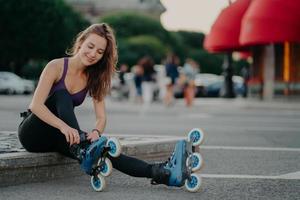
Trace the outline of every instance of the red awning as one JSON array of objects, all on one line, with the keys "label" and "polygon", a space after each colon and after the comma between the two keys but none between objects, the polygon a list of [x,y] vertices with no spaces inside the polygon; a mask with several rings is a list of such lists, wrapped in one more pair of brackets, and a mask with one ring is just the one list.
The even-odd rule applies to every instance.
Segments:
[{"label": "red awning", "polygon": [[251,1],[252,0],[237,0],[228,7],[222,10],[220,14],[213,25],[210,32],[206,37],[204,42],[204,46],[208,51],[213,52],[217,52],[236,51],[246,48],[239,43],[240,30],[241,28],[241,22],[242,18],[248,7]]},{"label": "red awning", "polygon": [[300,0],[253,0],[251,4],[246,12],[242,21],[240,40],[241,44],[246,45],[266,44],[270,43],[283,42],[287,41],[292,42],[300,42]]}]

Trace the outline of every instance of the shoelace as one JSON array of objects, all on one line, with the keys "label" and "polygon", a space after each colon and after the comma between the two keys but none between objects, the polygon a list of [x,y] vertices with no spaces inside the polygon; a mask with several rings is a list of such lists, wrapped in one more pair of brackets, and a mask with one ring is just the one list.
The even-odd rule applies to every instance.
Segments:
[{"label": "shoelace", "polygon": [[173,165],[172,161],[175,155],[175,150],[168,159],[169,160],[165,162],[165,166],[167,166],[171,168]]}]

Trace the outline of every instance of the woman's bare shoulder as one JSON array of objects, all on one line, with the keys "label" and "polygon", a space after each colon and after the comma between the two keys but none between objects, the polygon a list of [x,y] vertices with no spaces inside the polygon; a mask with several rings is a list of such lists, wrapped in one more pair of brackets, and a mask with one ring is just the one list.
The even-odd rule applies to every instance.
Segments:
[{"label": "woman's bare shoulder", "polygon": [[58,58],[54,59],[48,62],[49,63],[45,66],[47,67],[56,68],[54,69],[59,69],[63,67],[64,62],[64,58]]},{"label": "woman's bare shoulder", "polygon": [[64,58],[56,58],[58,59],[54,59],[50,61],[49,61],[44,70],[46,72],[44,73],[50,74],[55,77],[56,81],[57,80],[61,77],[63,72]]}]

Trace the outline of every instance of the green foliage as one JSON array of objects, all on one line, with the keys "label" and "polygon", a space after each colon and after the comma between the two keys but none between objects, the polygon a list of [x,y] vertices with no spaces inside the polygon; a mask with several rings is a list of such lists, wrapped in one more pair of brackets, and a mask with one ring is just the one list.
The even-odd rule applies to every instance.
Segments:
[{"label": "green foliage", "polygon": [[181,31],[178,32],[178,33],[182,39],[184,44],[188,47],[197,49],[202,48],[203,48],[203,44],[205,36],[203,33],[197,32]]},{"label": "green foliage", "polygon": [[245,66],[249,66],[249,63],[245,60],[237,60],[239,61],[234,61],[233,64],[234,74],[236,74],[240,76],[241,76],[241,69]]},{"label": "green foliage", "polygon": [[74,36],[88,24],[81,16],[73,11],[69,6],[65,4],[63,0],[22,0],[24,1],[16,0],[0,0],[0,22],[1,26],[0,31],[0,47],[5,50],[0,53],[0,66],[10,66],[11,70],[20,74],[22,66],[27,63],[31,59],[50,59],[64,55],[66,48],[71,42]]},{"label": "green foliage", "polygon": [[139,35],[141,36],[130,37],[119,42],[119,63],[125,63],[129,64],[129,66],[135,65],[140,58],[146,55],[151,55],[155,61],[156,63],[160,63],[162,59],[166,56],[167,49],[156,37],[145,35]]},{"label": "green foliage", "polygon": [[117,13],[114,13],[109,15],[103,16],[100,21],[108,23],[115,31],[117,39],[118,38],[124,38],[136,36],[141,35],[150,35],[154,37],[156,37],[162,41],[168,43],[169,39],[169,32],[163,28],[163,27],[159,21],[151,17],[140,14],[129,12],[121,12]]},{"label": "green foliage", "polygon": [[[84,29],[89,23],[73,10],[62,0],[0,0],[0,44],[1,48],[0,61],[0,70],[2,69],[13,71],[31,78],[38,76],[46,61],[64,55],[66,48],[71,46],[72,40],[78,32]],[[101,18],[101,22],[105,22],[111,25],[115,31],[118,45],[119,57],[119,63],[126,63],[130,66],[134,65],[139,59],[145,55],[151,55],[154,59],[156,63],[160,63],[165,57],[168,52],[173,52],[179,56],[182,65],[186,58],[191,57],[200,63],[202,72],[221,74],[223,58],[222,55],[218,55],[210,54],[203,49],[204,34],[202,33],[184,31],[172,32],[166,31],[159,21],[150,17],[135,13],[123,12],[111,14]],[[244,63],[235,62],[234,66],[238,71]]]},{"label": "green foliage", "polygon": [[199,48],[200,49],[195,49],[191,51],[190,50],[189,57],[194,59],[195,60],[200,64],[201,72],[204,73],[208,73],[221,74],[222,72],[223,55],[222,54],[218,55],[214,54],[211,54],[204,50]]},{"label": "green foliage", "polygon": [[21,71],[21,73],[25,78],[33,80],[37,80],[41,73],[43,69],[46,65],[48,61],[46,60],[31,60],[26,64],[24,65]]},{"label": "green foliage", "polygon": [[186,55],[189,48],[188,48],[184,42],[184,38],[177,32],[170,32],[170,41],[171,41],[169,45],[170,51],[171,51],[177,55],[180,59],[182,63],[183,62],[187,55]]}]

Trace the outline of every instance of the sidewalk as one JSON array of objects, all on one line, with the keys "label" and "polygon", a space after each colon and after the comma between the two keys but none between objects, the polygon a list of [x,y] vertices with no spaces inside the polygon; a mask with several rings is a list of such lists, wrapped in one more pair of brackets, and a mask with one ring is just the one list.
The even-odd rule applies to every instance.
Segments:
[{"label": "sidewalk", "polygon": [[[119,124],[120,128],[112,132],[117,133],[124,128],[129,120],[134,121],[142,117],[144,119],[137,122],[147,122],[147,126],[143,126],[126,129],[127,133],[146,133],[150,134],[154,133],[152,123],[161,128],[161,130],[156,129],[155,135],[114,135],[119,138],[123,148],[123,153],[129,155],[149,160],[163,160],[168,157],[173,149],[174,145],[181,137],[167,136],[160,136],[157,134],[166,134],[167,131],[182,130],[189,127],[198,127],[205,128],[209,131],[210,137],[209,144],[225,146],[239,146],[243,145],[252,146],[259,146],[273,147],[272,144],[276,147],[299,147],[298,142],[298,136],[299,120],[300,101],[279,100],[270,102],[262,101],[255,99],[210,99],[200,98],[195,100],[195,104],[191,109],[185,107],[183,100],[177,100],[175,107],[167,108],[160,104],[156,104],[147,111],[147,115],[139,115],[141,107],[136,105],[131,102],[107,102],[108,112],[114,113],[120,117],[118,120],[124,120],[124,124]],[[85,175],[81,171],[77,162],[54,153],[29,153],[22,149],[19,143],[16,132],[0,131],[0,186],[15,185],[27,182],[37,182],[69,176],[76,176]],[[82,112],[85,113],[92,108],[92,104],[87,104],[82,106]],[[171,130],[168,123],[173,122],[177,122]],[[246,120],[239,120],[244,116],[251,121],[251,125]],[[235,115],[228,119],[228,115],[235,111]],[[220,124],[219,129],[214,127],[216,122]],[[261,117],[260,114],[266,111],[268,114]],[[251,109],[251,116],[245,115]],[[181,121],[185,119],[188,123],[186,125]],[[226,116],[227,122],[222,120]],[[222,116],[218,116],[222,110]],[[268,128],[273,125],[276,128]],[[227,128],[225,132],[221,129]],[[221,139],[223,135],[227,138]],[[113,136],[111,133],[106,136]],[[271,118],[266,121],[266,117]],[[112,124],[116,119],[112,119]],[[235,126],[240,123],[240,127]],[[248,134],[253,132],[253,136]],[[256,121],[257,118],[262,121]],[[204,121],[202,124],[198,121]],[[88,119],[87,115],[83,116]],[[212,116],[211,118],[204,116]]]},{"label": "sidewalk", "polygon": [[[81,171],[78,162],[55,153],[31,153],[27,152],[23,149],[14,148],[14,150],[19,152],[8,152],[0,154],[0,187],[5,186],[22,184],[23,183],[44,181],[59,178],[71,176],[79,176],[85,174]],[[122,153],[132,156],[148,160],[159,160],[164,159],[169,156],[174,147],[175,143],[182,137],[154,136],[144,136],[124,135],[120,136],[108,134],[107,137],[116,137],[120,140],[122,147]],[[0,133],[1,137],[8,135],[4,133]],[[12,146],[18,147],[20,144],[12,144]],[[10,135],[16,135],[16,133],[9,132]]]}]

